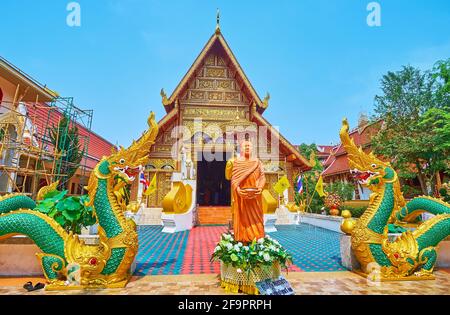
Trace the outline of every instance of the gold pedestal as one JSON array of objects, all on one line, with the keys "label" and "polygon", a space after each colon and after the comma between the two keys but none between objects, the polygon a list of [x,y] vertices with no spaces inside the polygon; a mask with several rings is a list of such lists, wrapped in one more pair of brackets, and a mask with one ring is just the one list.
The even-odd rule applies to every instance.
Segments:
[{"label": "gold pedestal", "polygon": [[231,265],[220,262],[221,278],[221,286],[228,292],[237,293],[241,292],[252,295],[258,295],[259,293],[255,283],[269,279],[278,279],[281,274],[281,269],[278,263],[274,263],[273,265],[266,268],[256,268],[251,272],[249,274],[245,272],[238,272],[238,268],[234,267]]}]

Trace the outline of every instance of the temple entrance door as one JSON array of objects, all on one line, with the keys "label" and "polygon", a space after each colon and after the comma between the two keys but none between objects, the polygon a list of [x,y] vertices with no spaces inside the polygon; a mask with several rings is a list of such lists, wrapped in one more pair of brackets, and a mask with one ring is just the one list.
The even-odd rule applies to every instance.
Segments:
[{"label": "temple entrance door", "polygon": [[223,153],[223,158],[219,159],[219,160],[207,161],[199,153],[197,165],[197,202],[199,206],[198,213],[199,224],[228,224],[231,218],[231,192],[230,181],[225,179],[225,170],[227,158],[227,153]]}]

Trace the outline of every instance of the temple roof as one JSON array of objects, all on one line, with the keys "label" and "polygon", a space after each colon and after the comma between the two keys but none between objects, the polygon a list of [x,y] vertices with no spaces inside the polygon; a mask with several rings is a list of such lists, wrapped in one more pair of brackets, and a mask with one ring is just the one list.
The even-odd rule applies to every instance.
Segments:
[{"label": "temple roof", "polygon": [[[332,149],[328,157],[323,164],[325,169],[322,175],[325,177],[349,172],[350,170],[347,157],[347,153],[344,147],[340,144]],[[349,136],[354,140],[355,144],[363,149],[366,153],[370,151],[370,142],[372,137],[378,132],[381,127],[382,121],[375,121],[377,122],[370,123],[350,131]]]},{"label": "temple roof", "polygon": [[236,70],[236,75],[243,83],[242,91],[248,95],[251,104],[256,103],[258,113],[263,113],[268,106],[269,95],[263,100],[259,97],[256,91],[248,79],[243,70],[222,34],[219,27],[217,27],[215,32],[208,41],[190,68],[168,99],[162,90],[161,93],[163,97],[163,104],[167,112],[170,112],[174,107],[175,102],[180,96],[184,90],[188,88],[189,81],[194,78],[197,71],[201,68],[203,63],[209,52],[214,49],[218,49],[223,51],[226,58],[230,61],[230,65]]}]

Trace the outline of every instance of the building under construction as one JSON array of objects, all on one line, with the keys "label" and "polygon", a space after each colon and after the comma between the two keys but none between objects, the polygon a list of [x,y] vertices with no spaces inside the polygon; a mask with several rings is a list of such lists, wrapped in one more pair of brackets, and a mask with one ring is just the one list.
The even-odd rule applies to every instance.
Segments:
[{"label": "building under construction", "polygon": [[113,145],[91,131],[93,110],[83,110],[74,105],[73,98],[62,98],[45,86],[39,83],[4,59],[0,57],[0,194],[19,192],[35,197],[40,188],[58,180],[63,188],[68,189],[70,194],[82,194],[90,173],[102,156],[110,154]]}]

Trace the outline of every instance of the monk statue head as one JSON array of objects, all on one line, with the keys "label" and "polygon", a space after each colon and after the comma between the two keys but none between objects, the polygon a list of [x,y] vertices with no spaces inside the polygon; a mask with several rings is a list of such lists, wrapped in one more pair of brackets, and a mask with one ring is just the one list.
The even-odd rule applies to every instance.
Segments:
[{"label": "monk statue head", "polygon": [[241,157],[245,157],[246,159],[250,159],[248,158],[252,157],[253,149],[253,144],[249,141],[245,140],[247,141],[243,141],[240,146],[240,153]]}]

